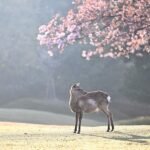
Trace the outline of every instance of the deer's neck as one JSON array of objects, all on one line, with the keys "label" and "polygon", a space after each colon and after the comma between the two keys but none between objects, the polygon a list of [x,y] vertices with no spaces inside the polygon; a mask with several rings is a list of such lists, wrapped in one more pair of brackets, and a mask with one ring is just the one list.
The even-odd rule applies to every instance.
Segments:
[{"label": "deer's neck", "polygon": [[70,101],[69,99],[70,104],[72,104],[76,103],[77,99],[81,96],[87,94],[87,92],[81,89],[79,90],[75,90],[77,91],[72,92],[72,90],[70,90]]},{"label": "deer's neck", "polygon": [[70,93],[70,98],[69,102],[70,104],[75,103],[76,103],[77,99],[77,96],[74,94]]}]

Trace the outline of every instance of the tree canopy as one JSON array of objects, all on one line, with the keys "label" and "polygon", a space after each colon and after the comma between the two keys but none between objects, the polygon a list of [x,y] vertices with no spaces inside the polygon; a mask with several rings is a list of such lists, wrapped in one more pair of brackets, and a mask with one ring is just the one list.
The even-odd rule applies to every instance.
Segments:
[{"label": "tree canopy", "polygon": [[128,56],[133,53],[141,57],[143,51],[149,53],[150,51],[150,5],[149,0],[87,0],[74,0],[73,5],[74,7],[68,11],[67,15],[64,18],[57,14],[51,19],[47,25],[43,25],[39,27],[39,33],[37,38],[40,42],[41,45],[46,45],[48,48],[48,54],[53,57],[53,54],[56,49],[62,52],[66,46],[70,44],[74,44],[77,42],[83,44],[87,44],[91,45],[89,50],[82,50],[82,56],[89,60],[92,56],[97,55],[101,57],[110,57],[114,58],[122,56],[130,57]]}]

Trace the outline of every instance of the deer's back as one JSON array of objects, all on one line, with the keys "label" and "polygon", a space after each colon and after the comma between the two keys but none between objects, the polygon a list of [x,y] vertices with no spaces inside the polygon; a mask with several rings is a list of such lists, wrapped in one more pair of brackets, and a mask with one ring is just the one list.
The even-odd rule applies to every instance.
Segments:
[{"label": "deer's back", "polygon": [[108,104],[108,100],[107,97],[110,96],[106,93],[101,91],[92,91],[94,92],[89,92],[86,94],[78,98],[77,103],[78,111],[79,109],[83,111],[84,112],[88,112],[86,113],[92,112],[99,111],[99,109],[102,105],[106,105]]},{"label": "deer's back", "polygon": [[91,91],[93,92],[88,92],[88,93],[80,97],[80,98],[87,99],[91,98],[97,100],[97,101],[100,100],[107,99],[108,95],[109,96],[106,92],[100,91]]}]

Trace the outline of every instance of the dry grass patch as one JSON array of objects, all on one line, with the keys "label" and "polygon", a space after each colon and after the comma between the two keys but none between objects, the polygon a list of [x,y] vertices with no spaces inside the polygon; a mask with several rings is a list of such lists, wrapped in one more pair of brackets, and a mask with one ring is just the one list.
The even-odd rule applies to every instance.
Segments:
[{"label": "dry grass patch", "polygon": [[72,133],[73,129],[73,126],[66,126],[44,125],[22,124],[12,123],[0,123],[0,147],[4,150],[98,150],[102,149],[113,150],[149,150],[150,144],[150,126],[116,126],[115,132],[111,132],[109,133],[105,132],[106,128],[105,126],[97,127],[82,127],[82,132],[80,135]]}]

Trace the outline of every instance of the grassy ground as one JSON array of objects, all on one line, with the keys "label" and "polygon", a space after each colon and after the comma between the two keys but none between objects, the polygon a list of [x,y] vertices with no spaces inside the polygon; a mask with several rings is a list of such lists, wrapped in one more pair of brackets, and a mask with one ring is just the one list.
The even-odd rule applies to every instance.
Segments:
[{"label": "grassy ground", "polygon": [[105,132],[106,128],[105,126],[97,127],[82,127],[82,132],[80,135],[72,133],[73,126],[66,126],[44,125],[22,124],[12,123],[8,123],[2,122],[0,125],[0,149],[5,150],[102,150],[139,150],[149,150],[150,146],[150,126],[138,125],[140,126],[116,126],[115,132],[111,132],[109,133]]}]

